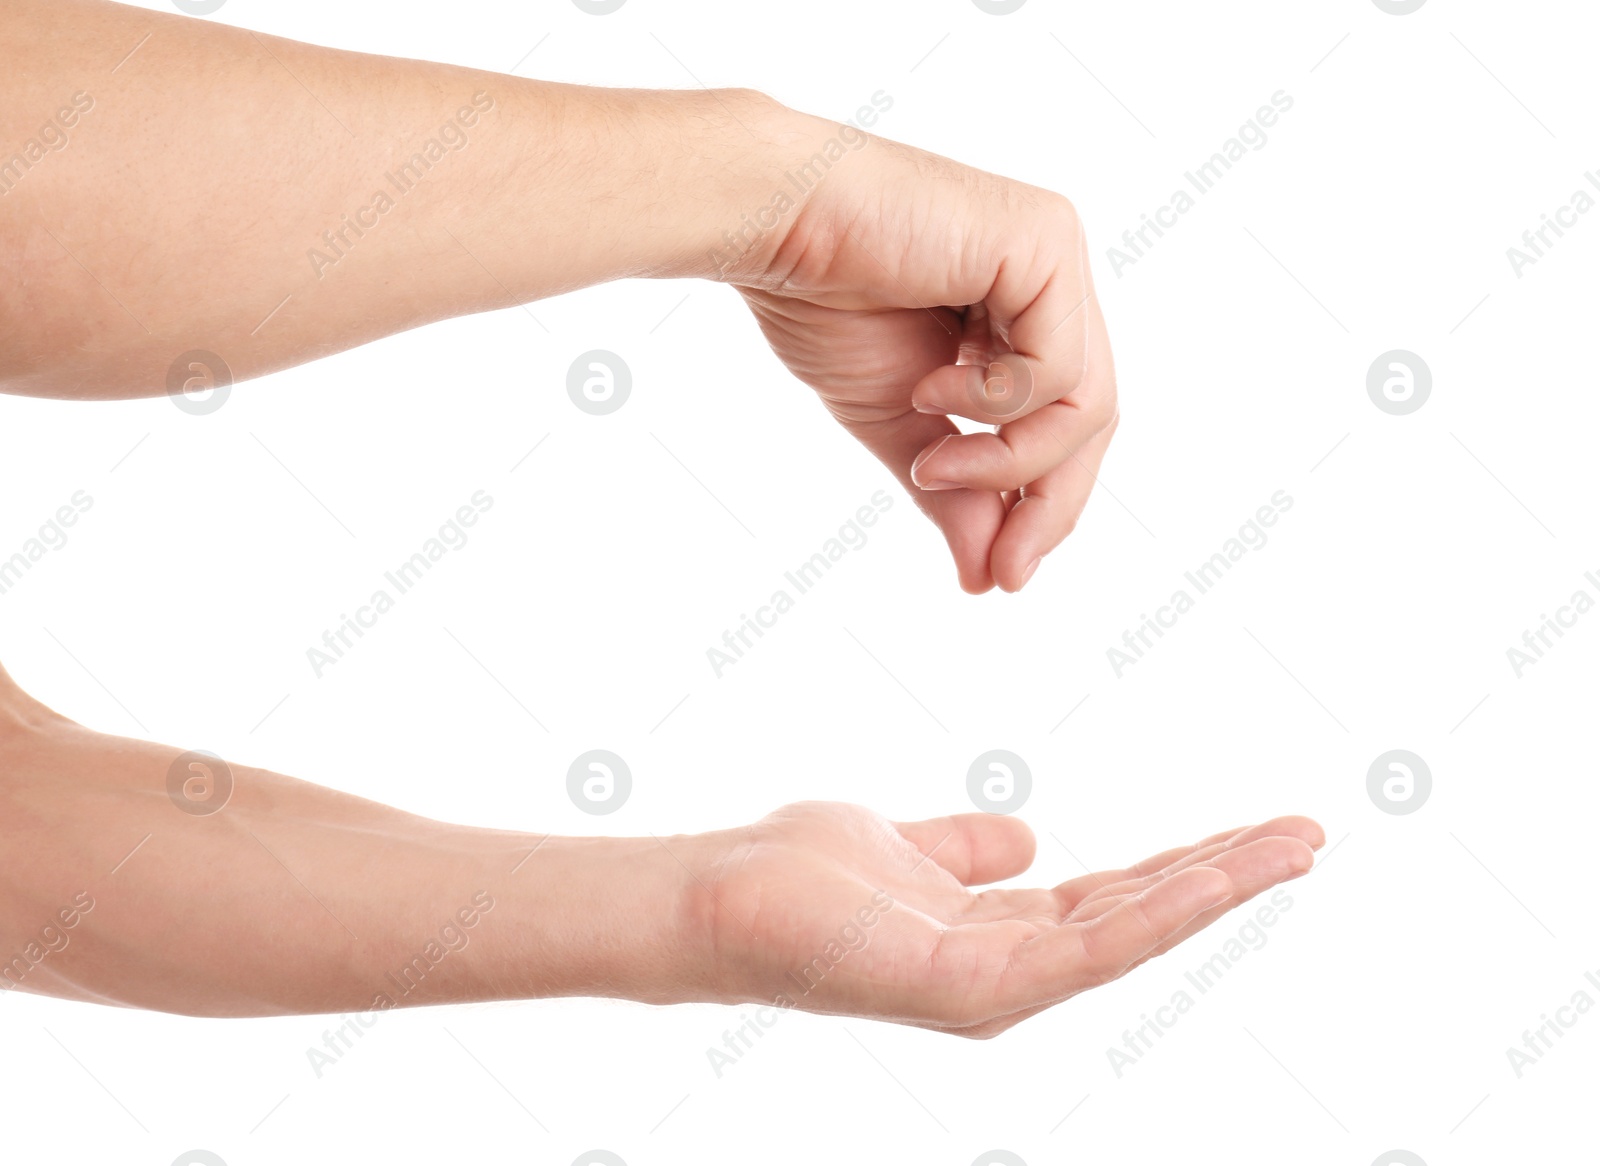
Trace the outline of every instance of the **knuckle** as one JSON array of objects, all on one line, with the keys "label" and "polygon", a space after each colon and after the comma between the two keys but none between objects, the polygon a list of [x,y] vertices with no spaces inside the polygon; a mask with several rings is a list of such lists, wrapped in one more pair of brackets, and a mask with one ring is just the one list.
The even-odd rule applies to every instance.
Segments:
[{"label": "knuckle", "polygon": [[1066,196],[1054,191],[1048,193],[1047,204],[1052,211],[1056,215],[1071,228],[1073,237],[1082,229],[1082,221],[1077,206]]},{"label": "knuckle", "polygon": [[1119,418],[1119,409],[1114,392],[1095,394],[1082,404],[1082,414],[1091,429],[1091,433],[1098,433],[1115,426]]}]

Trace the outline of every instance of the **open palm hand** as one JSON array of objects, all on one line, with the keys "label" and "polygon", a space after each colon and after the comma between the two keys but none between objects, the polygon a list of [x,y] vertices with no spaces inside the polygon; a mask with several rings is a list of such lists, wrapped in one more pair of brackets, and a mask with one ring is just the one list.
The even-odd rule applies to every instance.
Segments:
[{"label": "open palm hand", "polygon": [[832,802],[789,805],[734,836],[705,884],[711,897],[720,991],[724,997],[827,1013],[892,1020],[971,1037],[991,1037],[1043,1009],[1116,978],[1196,932],[1255,895],[1308,871],[1324,834],[1310,819],[1288,816],[1165,851],[1127,868],[1087,874],[1049,888],[969,888],[1020,874],[1031,865],[1035,847],[1032,831],[1016,818],[975,813],[897,825],[861,807]]}]

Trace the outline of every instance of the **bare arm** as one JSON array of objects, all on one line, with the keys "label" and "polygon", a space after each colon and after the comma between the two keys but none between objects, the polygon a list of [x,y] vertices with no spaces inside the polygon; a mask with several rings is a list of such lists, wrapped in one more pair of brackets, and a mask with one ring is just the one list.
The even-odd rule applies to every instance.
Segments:
[{"label": "bare arm", "polygon": [[885,1019],[971,1036],[992,1036],[1042,1009],[1123,974],[1261,892],[1307,871],[1323,833],[1305,818],[1284,818],[1165,852],[1127,869],[1083,876],[1050,888],[968,889],[1023,872],[1034,859],[1033,835],[1018,819],[977,813],[897,825],[859,807],[827,803],[789,805],[750,827],[668,838],[571,838],[447,825],[294,779],[170,747],[95,733],[40,706],[0,674],[0,988],[204,1016],[373,1011],[425,1004],[577,995],[621,997],[648,1002],[736,1002]]},{"label": "bare arm", "polygon": [[216,352],[240,380],[449,316],[506,306],[622,276],[711,274],[706,245],[745,207],[765,198],[777,105],[752,93],[583,89],[437,64],[344,52],[99,0],[8,3],[0,35],[0,289],[0,381],[10,392],[101,398],[164,393],[174,357],[194,348]]},{"label": "bare arm", "polygon": [[[677,92],[570,87],[443,65],[333,50],[100,0],[8,0],[0,30],[0,391],[70,398],[140,397],[177,389],[196,371],[190,353],[214,355],[230,380],[243,380],[423,324],[628,276],[709,277],[739,288],[780,359],[891,472],[945,535],[965,590],[1020,589],[1084,511],[1118,419],[1115,374],[1080,221],[1062,196],[791,110],[751,90]],[[963,434],[952,415],[994,427]]]},{"label": "bare arm", "polygon": [[443,824],[306,782],[156,744],[95,733],[39,707],[7,683],[0,694],[0,833],[0,988],[190,1014],[228,1016],[353,1011],[431,1003],[584,994],[659,1000],[688,998],[708,991],[689,971],[704,966],[688,876],[673,854],[698,863],[699,848],[686,840],[560,838]]}]

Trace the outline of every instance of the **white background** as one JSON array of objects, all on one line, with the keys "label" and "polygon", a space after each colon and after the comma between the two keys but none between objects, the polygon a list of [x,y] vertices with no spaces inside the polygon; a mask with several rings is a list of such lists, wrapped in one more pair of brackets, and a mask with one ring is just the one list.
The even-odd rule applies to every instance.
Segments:
[{"label": "white background", "polygon": [[[1330,845],[1268,936],[1120,1079],[1105,1055],[1244,922],[1231,919],[1128,977],[983,1044],[866,1022],[789,1016],[719,1081],[706,1061],[738,1010],[565,1001],[392,1013],[319,1081],[306,1061],[328,1018],[210,1022],[5,995],[0,1080],[8,1139],[31,1135],[49,1162],[166,1164],[197,1145],[229,1163],[463,1160],[565,1164],[596,1145],[647,1163],[902,1161],[964,1165],[997,1146],[1026,1160],[1367,1164],[1398,1146],[1434,1165],[1519,1161],[1590,1129],[1600,1016],[1591,1013],[1519,1080],[1505,1054],[1600,968],[1591,855],[1598,615],[1587,617],[1519,680],[1505,652],[1596,569],[1592,284],[1600,215],[1590,215],[1518,279],[1505,252],[1599,167],[1588,10],[1436,1],[1405,17],[1371,4],[1049,4],[992,17],[965,0],[775,5],[637,0],[602,18],[561,3],[395,4],[231,0],[214,19],[319,43],[509,71],[535,76],[613,86],[757,86],[795,107],[846,119],[880,88],[894,99],[881,133],[1070,195],[1085,217],[1119,368],[1124,422],[1082,526],[1019,597],[962,595],[934,528],[771,356],[733,291],[708,284],[620,283],[495,314],[441,324],[239,387],[216,414],[189,417],[167,399],[95,405],[0,399],[0,552],[9,555],[77,489],[95,500],[70,537],[0,600],[0,653],[19,683],[72,717],[105,730],[201,748],[450,820],[554,832],[664,833],[742,824],[791,799],[846,799],[904,819],[967,809],[966,766],[990,747],[1024,756],[1036,785],[1021,812],[1042,838],[1032,881],[1050,883],[1284,811],[1318,816]],[[305,652],[478,489],[495,501],[470,538],[319,681]],[[896,499],[876,529],[720,680],[704,653],[879,488]],[[1270,535],[1120,680],[1105,653],[1279,489],[1295,500]],[[1281,89],[1294,108],[1144,259],[1115,276],[1105,251]],[[633,797],[608,819],[580,814],[564,792],[567,763],[591,747],[616,750],[633,768]],[[564,392],[568,363],[594,347],[618,352],[634,371],[633,398],[610,417],[581,414]],[[1382,814],[1365,792],[1368,764],[1394,747],[1427,759],[1434,792],[1412,816]],[[1382,413],[1365,392],[1368,365],[1398,347],[1432,367],[1433,396],[1409,417]]]}]

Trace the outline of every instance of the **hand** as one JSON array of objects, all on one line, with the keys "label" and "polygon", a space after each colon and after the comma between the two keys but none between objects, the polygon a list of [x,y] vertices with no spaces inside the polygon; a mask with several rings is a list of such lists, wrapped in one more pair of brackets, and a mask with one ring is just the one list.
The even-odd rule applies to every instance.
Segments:
[{"label": "hand", "polygon": [[[1033,860],[1034,837],[1019,819],[975,813],[897,826],[860,807],[825,803],[793,804],[744,829],[671,837],[573,838],[447,825],[271,772],[219,762],[228,779],[198,792],[174,786],[184,749],[98,734],[56,715],[18,689],[0,668],[0,853],[29,856],[9,866],[0,898],[0,951],[33,953],[0,969],[0,993],[9,988],[205,1016],[271,1015],[548,996],[614,996],[652,1002],[780,1002],[807,1010],[891,1020],[977,1037],[991,1036],[1045,1007],[1118,976],[1262,891],[1308,870],[1323,832],[1305,818],[1284,818],[1154,856],[1133,868],[1084,876],[1048,890],[967,888],[1020,874]],[[392,973],[409,965],[425,972],[401,991]],[[78,903],[72,922],[57,914]]]},{"label": "hand", "polygon": [[968,889],[1019,874],[1032,863],[1035,847],[1031,830],[1016,818],[973,813],[896,825],[860,807],[833,803],[802,803],[785,807],[743,832],[732,833],[705,883],[721,1000],[797,1006],[807,1011],[890,1020],[975,1038],[992,1037],[1039,1011],[1119,977],[1262,892],[1308,871],[1325,837],[1315,821],[1287,816],[1163,852],[1126,869],[1084,875],[1048,889]]},{"label": "hand", "polygon": [[[1064,197],[901,145],[798,116],[791,174],[829,137],[858,146],[846,150],[796,210],[781,237],[753,252],[754,264],[723,276],[740,288],[774,350],[797,377],[812,387],[844,427],[887,465],[945,535],[965,591],[1020,590],[1043,557],[1070,533],[1084,509],[1117,422],[1115,377],[1105,325],[1091,280],[1085,238],[1075,210]],[[961,434],[950,415],[995,425],[995,432]]]}]

